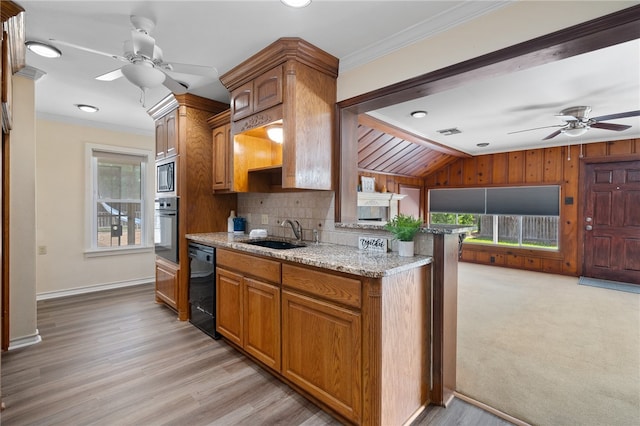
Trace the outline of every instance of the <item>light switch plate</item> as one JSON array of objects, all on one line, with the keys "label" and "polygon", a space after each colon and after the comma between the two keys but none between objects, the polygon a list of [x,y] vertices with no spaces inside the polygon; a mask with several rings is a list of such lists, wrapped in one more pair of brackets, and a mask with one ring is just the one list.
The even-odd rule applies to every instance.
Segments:
[{"label": "light switch plate", "polygon": [[268,214],[262,214],[261,217],[261,224],[266,225],[269,223]]}]

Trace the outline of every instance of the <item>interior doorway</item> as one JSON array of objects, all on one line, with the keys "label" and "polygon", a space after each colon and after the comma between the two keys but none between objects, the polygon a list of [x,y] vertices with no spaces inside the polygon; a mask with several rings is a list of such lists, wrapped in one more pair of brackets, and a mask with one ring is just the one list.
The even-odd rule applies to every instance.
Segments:
[{"label": "interior doorway", "polygon": [[583,185],[584,203],[583,220],[584,250],[583,275],[587,277],[626,282],[640,285],[640,213],[640,160],[599,163],[585,163]]}]

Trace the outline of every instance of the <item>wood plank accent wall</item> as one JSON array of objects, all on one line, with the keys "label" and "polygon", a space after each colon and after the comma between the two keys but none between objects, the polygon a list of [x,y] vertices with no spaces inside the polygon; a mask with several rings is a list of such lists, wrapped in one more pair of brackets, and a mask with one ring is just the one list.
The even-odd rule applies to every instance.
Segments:
[{"label": "wood plank accent wall", "polygon": [[[560,248],[558,252],[465,244],[461,260],[478,263],[493,264],[502,266],[577,276],[581,274],[582,256],[582,248],[580,226],[582,203],[582,194],[580,194],[579,171],[581,166],[580,145],[574,145],[569,147],[554,147],[485,155],[461,159],[441,169],[425,178],[425,211],[429,210],[427,192],[430,188],[557,184],[561,185],[561,209],[559,242]],[[587,144],[582,146],[582,158],[587,159],[611,157],[611,161],[640,156],[640,138]],[[573,204],[564,204],[565,197],[573,197]]]}]

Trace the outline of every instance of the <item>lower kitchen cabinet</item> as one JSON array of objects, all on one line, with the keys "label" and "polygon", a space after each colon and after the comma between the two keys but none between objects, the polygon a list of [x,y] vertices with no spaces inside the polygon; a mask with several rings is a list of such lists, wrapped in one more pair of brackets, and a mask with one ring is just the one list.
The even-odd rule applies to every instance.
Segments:
[{"label": "lower kitchen cabinet", "polygon": [[345,309],[335,305],[283,290],[282,295],[282,375],[326,404],[343,416],[356,422],[360,419],[361,403],[361,322],[360,313]]},{"label": "lower kitchen cabinet", "polygon": [[163,260],[157,257],[155,266],[156,286],[156,301],[165,303],[171,307],[177,310],[179,276],[179,266]]},{"label": "lower kitchen cabinet", "polygon": [[276,286],[245,277],[243,290],[244,294],[243,308],[244,318],[244,349],[249,353],[266,365],[275,370],[280,371],[281,363],[281,357],[280,338],[281,334],[280,325],[280,288]]},{"label": "lower kitchen cabinet", "polygon": [[216,289],[217,331],[230,341],[237,345],[265,365],[279,372],[281,368],[280,286],[280,263],[218,249],[217,254],[217,263],[224,266],[216,268],[217,285]]}]

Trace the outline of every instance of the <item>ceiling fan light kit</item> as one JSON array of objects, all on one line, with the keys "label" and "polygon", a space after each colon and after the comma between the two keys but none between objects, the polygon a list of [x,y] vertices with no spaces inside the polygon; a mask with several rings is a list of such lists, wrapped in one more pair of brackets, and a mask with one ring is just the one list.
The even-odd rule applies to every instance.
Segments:
[{"label": "ceiling fan light kit", "polygon": [[38,55],[47,58],[56,58],[61,57],[62,53],[60,50],[53,46],[42,42],[36,41],[26,41],[25,45],[29,50]]},{"label": "ceiling fan light kit", "polygon": [[287,6],[294,8],[302,8],[308,6],[311,2],[311,0],[281,0],[282,3]]}]

